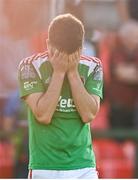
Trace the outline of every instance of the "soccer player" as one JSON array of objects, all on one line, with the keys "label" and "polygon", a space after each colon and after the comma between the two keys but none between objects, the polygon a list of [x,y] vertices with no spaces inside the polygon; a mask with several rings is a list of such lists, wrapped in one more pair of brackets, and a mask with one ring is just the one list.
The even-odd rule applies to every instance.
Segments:
[{"label": "soccer player", "polygon": [[62,14],[53,19],[49,26],[47,44],[48,48],[48,52],[41,53],[27,58],[22,61],[19,66],[19,73],[20,95],[28,105],[29,113],[29,147],[30,155],[29,162],[30,178],[56,178],[98,178],[96,169],[95,158],[91,142],[90,122],[94,119],[99,109],[100,103],[100,96],[102,99],[102,88],[103,84],[102,75],[102,69],[100,60],[94,57],[86,57],[80,55],[82,50],[84,35],[84,25],[76,18],[70,14]]}]

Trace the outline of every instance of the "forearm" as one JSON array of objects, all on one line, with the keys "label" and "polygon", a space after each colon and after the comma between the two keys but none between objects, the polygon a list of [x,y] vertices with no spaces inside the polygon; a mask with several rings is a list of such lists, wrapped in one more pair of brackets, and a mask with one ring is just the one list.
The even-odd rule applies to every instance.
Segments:
[{"label": "forearm", "polygon": [[94,97],[88,93],[83,84],[81,80],[78,72],[76,72],[72,74],[68,74],[68,77],[71,89],[74,102],[77,109],[84,123],[85,122],[90,122],[95,116],[99,108],[99,105]]},{"label": "forearm", "polygon": [[64,74],[62,73],[53,73],[51,81],[49,86],[46,92],[38,99],[37,104],[37,113],[39,118],[42,123],[48,123],[50,122],[53,115],[55,111],[59,98],[62,86],[64,79]]}]

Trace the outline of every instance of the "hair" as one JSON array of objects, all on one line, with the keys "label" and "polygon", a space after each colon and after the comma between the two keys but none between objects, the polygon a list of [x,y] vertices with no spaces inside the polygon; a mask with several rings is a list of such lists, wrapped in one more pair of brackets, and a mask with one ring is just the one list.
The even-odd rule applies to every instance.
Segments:
[{"label": "hair", "polygon": [[66,52],[67,54],[71,54],[83,47],[82,46],[84,37],[84,27],[81,21],[74,16],[70,14],[63,14],[54,18],[51,22],[49,26],[48,33],[48,38],[51,45],[52,46],[56,48],[60,51]]}]

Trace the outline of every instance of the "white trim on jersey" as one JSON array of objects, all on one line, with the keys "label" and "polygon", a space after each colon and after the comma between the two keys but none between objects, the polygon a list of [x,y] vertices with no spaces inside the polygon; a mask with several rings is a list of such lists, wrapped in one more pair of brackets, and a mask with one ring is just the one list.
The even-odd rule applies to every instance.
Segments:
[{"label": "white trim on jersey", "polygon": [[88,76],[91,74],[97,65],[97,64],[92,61],[84,60],[80,60],[80,62],[78,63],[83,64],[89,67],[88,74]]},{"label": "white trim on jersey", "polygon": [[43,63],[47,61],[48,61],[48,57],[43,57],[45,58],[39,57],[38,58],[38,59],[34,61],[32,61],[32,63],[38,74],[40,78],[41,79],[42,79],[41,74],[39,69],[42,64]]}]

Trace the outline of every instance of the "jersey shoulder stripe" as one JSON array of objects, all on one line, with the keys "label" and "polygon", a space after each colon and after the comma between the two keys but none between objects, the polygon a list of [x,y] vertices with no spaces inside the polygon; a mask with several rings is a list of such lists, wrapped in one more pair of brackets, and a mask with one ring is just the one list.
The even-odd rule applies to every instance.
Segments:
[{"label": "jersey shoulder stripe", "polygon": [[95,57],[93,57],[81,55],[80,62],[78,63],[85,65],[89,68],[88,72],[88,76],[93,72],[94,72],[97,67],[101,66],[101,62],[100,59],[99,59]]},{"label": "jersey shoulder stripe", "polygon": [[48,52],[46,50],[45,52],[37,54],[33,60],[32,58],[32,61],[37,60],[40,58],[43,58],[48,57]]},{"label": "jersey shoulder stripe", "polygon": [[38,61],[41,62],[42,60],[42,63],[44,58],[46,60],[48,57],[48,53],[46,50],[46,52],[35,54],[31,56],[25,58],[21,60],[20,64],[19,65],[19,70],[22,66],[26,65],[33,64],[34,61]]},{"label": "jersey shoulder stripe", "polygon": [[19,64],[19,69],[23,67],[22,66],[26,65],[24,64],[29,64],[30,59],[35,59],[33,58],[37,55],[33,55],[31,56],[30,56],[21,60],[21,62]]},{"label": "jersey shoulder stripe", "polygon": [[81,60],[92,61],[98,64],[101,64],[101,60],[99,58],[92,56],[81,55],[80,61]]},{"label": "jersey shoulder stripe", "polygon": [[22,70],[25,66],[29,66],[29,65],[34,67],[36,71],[40,78],[41,78],[40,67],[42,64],[48,60],[48,53],[47,52],[43,52],[43,53],[36,54],[29,57],[25,58],[20,62],[19,67],[19,71],[23,71]]}]

